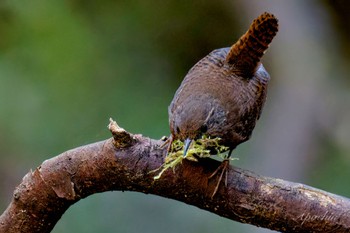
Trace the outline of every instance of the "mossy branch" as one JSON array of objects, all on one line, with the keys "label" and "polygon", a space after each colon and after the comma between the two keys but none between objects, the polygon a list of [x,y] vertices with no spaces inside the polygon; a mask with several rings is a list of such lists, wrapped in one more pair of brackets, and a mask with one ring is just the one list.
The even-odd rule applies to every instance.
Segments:
[{"label": "mossy branch", "polygon": [[263,177],[235,167],[230,167],[228,173],[228,182],[227,187],[221,186],[213,199],[211,195],[216,185],[216,179],[207,179],[215,170],[219,166],[219,162],[209,158],[199,158],[197,162],[183,160],[180,166],[175,166],[175,172],[170,169],[165,171],[159,179],[155,180],[152,171],[158,168],[163,164],[166,152],[166,148],[161,148],[163,141],[154,140],[138,135],[133,135],[118,126],[115,122],[111,121],[109,128],[114,138],[70,150],[43,162],[40,166],[26,175],[14,192],[13,198],[9,206],[0,217],[0,232],[13,233],[24,232],[28,233],[37,232],[46,233],[51,231],[57,222],[69,207],[83,198],[96,193],[114,190],[128,190],[153,194],[178,200],[233,220],[284,232],[350,232],[350,200],[346,198],[304,185],[267,177]]}]

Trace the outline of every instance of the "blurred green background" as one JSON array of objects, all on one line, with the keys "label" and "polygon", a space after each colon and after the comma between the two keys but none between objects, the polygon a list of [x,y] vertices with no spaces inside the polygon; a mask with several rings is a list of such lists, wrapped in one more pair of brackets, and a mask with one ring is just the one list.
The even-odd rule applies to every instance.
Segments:
[{"label": "blurred green background", "polygon": [[[350,59],[349,28],[350,7],[347,1],[284,1],[272,0],[230,1],[226,0],[210,1],[140,1],[83,0],[41,1],[1,0],[0,5],[0,213],[4,210],[10,201],[15,187],[30,169],[35,169],[42,161],[74,147],[105,139],[110,137],[107,127],[109,117],[113,118],[126,130],[155,138],[169,134],[167,107],[181,81],[190,67],[213,49],[230,46],[246,31],[252,20],[264,11],[272,12],[279,18],[280,30],[263,60],[264,65],[272,77],[268,98],[264,111],[251,140],[236,149],[235,156],[240,158],[234,165],[251,170],[259,174],[300,182],[342,195],[350,197],[350,187],[348,183],[350,176]],[[155,196],[128,192],[110,192],[91,196],[71,207],[56,226],[53,232],[85,232],[175,232],[270,232],[263,229],[234,222],[185,204]]]}]

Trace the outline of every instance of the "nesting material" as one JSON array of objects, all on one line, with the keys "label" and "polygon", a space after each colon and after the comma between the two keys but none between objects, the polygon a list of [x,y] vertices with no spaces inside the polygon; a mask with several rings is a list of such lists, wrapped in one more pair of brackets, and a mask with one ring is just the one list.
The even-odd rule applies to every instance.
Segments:
[{"label": "nesting material", "polygon": [[217,155],[223,159],[227,158],[226,157],[226,153],[229,149],[229,147],[219,144],[221,143],[221,139],[217,137],[215,138],[211,138],[204,135],[200,138],[196,140],[193,140],[187,152],[185,157],[184,154],[184,142],[180,140],[174,140],[172,143],[171,148],[162,166],[155,170],[153,172],[161,171],[153,178],[156,180],[160,178],[164,172],[170,168],[175,172],[175,168],[180,164],[181,164],[184,159],[197,162],[199,158],[207,158],[213,155]]}]

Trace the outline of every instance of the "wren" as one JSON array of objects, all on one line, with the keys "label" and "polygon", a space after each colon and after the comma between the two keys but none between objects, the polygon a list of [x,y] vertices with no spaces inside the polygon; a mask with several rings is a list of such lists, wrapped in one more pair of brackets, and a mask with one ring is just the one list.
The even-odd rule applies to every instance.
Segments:
[{"label": "wren", "polygon": [[221,139],[221,143],[229,148],[228,158],[231,154],[233,149],[250,138],[255,125],[261,114],[264,103],[266,99],[267,89],[270,77],[260,61],[264,53],[275,36],[278,30],[278,19],[272,14],[265,12],[253,21],[248,31],[234,44],[229,48],[223,48],[215,50],[205,57],[192,67],[185,77],[177,91],[168,109],[171,134],[171,142],[178,139],[184,141],[184,155],[185,157],[192,140],[196,140],[204,135],[208,136],[212,138],[218,137]]}]

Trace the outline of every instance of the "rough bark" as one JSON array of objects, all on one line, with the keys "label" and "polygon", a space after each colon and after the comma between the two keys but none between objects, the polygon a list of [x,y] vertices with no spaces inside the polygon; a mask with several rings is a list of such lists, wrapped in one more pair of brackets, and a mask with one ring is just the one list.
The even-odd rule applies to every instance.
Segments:
[{"label": "rough bark", "polygon": [[159,147],[163,142],[144,137],[140,135],[132,135],[117,126],[115,122],[111,122],[110,127],[113,138],[71,150],[45,161],[36,169],[28,173],[14,192],[12,201],[0,218],[0,232],[12,233],[23,232],[29,233],[36,232],[50,232],[57,222],[68,208],[77,201],[92,194],[112,190],[135,191],[153,194],[178,200],[233,220],[284,232],[350,232],[350,200],[346,198],[304,185],[273,178],[263,177],[235,167],[229,167],[227,188],[222,184],[213,199],[211,195],[216,185],[217,179],[208,179],[220,163],[211,159],[202,159],[197,162],[185,161],[174,172],[170,170],[164,173],[159,180],[154,180],[152,171],[160,166],[166,153],[166,149]]}]

